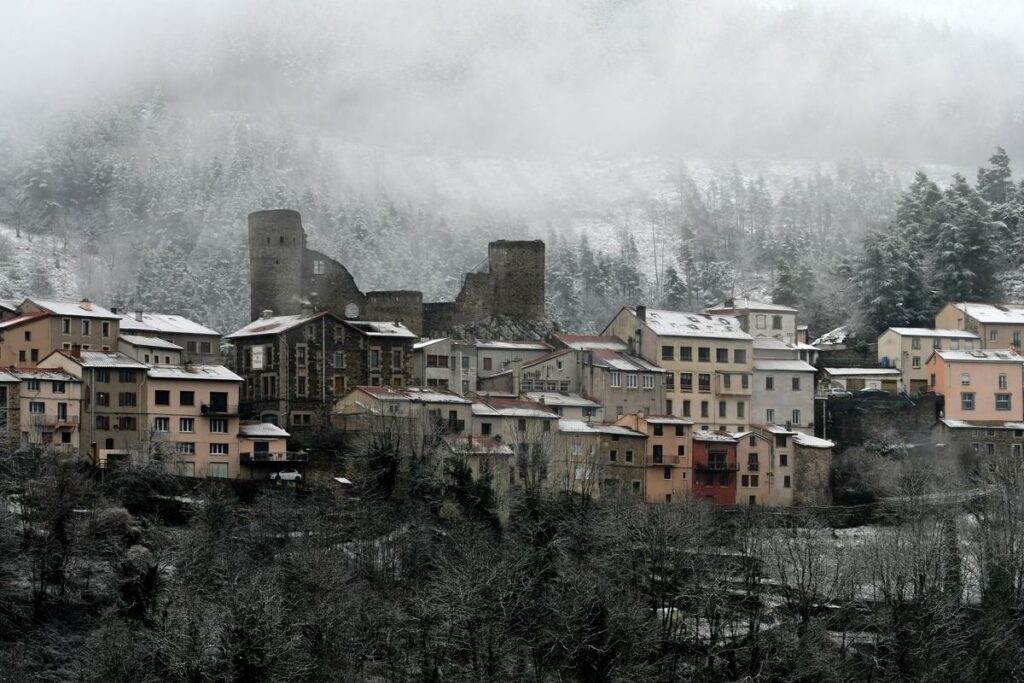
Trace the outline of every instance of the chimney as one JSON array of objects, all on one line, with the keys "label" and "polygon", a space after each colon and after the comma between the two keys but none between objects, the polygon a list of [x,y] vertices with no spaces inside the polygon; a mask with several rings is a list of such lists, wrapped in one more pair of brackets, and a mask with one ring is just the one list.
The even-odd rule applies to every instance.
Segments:
[{"label": "chimney", "polygon": [[79,307],[83,310],[88,311],[92,311],[93,307],[92,306],[92,302],[87,298],[83,298],[80,302]]},{"label": "chimney", "polygon": [[114,315],[118,314],[118,307],[112,307],[109,309]]},{"label": "chimney", "polygon": [[261,317],[264,319],[268,319],[272,317],[273,317],[273,311],[270,309],[264,309],[262,312]]},{"label": "chimney", "polygon": [[142,322],[143,320],[143,312],[141,309],[137,309],[134,313],[134,317],[137,322]]},{"label": "chimney", "polygon": [[71,346],[70,353],[71,357],[76,358],[81,358],[81,345],[77,344],[72,344]]},{"label": "chimney", "polygon": [[636,315],[639,320],[646,322],[646,312],[647,310],[645,305],[637,305],[635,311],[636,309]]}]

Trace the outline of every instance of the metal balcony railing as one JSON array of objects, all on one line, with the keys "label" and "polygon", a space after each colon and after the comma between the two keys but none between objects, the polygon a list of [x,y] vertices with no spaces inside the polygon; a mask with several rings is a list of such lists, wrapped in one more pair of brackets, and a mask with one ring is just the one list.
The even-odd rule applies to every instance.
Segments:
[{"label": "metal balcony railing", "polygon": [[248,452],[240,453],[240,464],[246,464],[275,463],[291,463],[308,462],[309,457],[307,452],[303,451],[294,452],[289,451],[285,452],[258,452],[250,453]]},{"label": "metal balcony railing", "polygon": [[698,462],[694,464],[695,469],[707,471],[737,471],[739,467],[738,463],[718,461],[712,460],[714,461]]},{"label": "metal balcony railing", "polygon": [[461,433],[465,431],[465,420],[459,419],[439,419],[435,421],[435,430],[439,433],[444,434]]},{"label": "metal balcony railing", "polygon": [[204,403],[201,406],[201,415],[208,417],[225,417],[238,415],[240,407],[236,404],[222,404],[216,403],[212,404]]}]

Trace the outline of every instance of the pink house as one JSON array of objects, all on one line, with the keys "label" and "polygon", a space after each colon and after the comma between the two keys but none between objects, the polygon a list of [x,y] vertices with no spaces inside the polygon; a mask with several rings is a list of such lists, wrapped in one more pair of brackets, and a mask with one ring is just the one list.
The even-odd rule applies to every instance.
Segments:
[{"label": "pink house", "polygon": [[928,360],[929,388],[945,397],[943,419],[969,422],[1006,421],[1020,421],[1024,415],[1024,401],[1022,397],[1024,381],[1024,357],[1016,355],[1012,350],[989,349],[968,351],[936,350]]}]

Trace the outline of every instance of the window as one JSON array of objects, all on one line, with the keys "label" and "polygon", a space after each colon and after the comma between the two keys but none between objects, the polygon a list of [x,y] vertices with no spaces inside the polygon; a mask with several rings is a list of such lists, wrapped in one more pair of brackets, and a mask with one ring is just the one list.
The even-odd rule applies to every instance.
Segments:
[{"label": "window", "polygon": [[1017,347],[1021,346],[1021,330],[1014,330],[1012,334],[1012,346]]},{"label": "window", "polygon": [[967,386],[965,385],[970,385],[970,377],[969,373],[962,373],[961,376],[961,384]]},{"label": "window", "polygon": [[789,475],[785,475],[783,479],[783,484],[784,488],[791,488],[791,476]]},{"label": "window", "polygon": [[775,413],[774,409],[770,408],[766,410],[766,422],[769,424],[775,424]]},{"label": "window", "polygon": [[719,401],[718,408],[718,414],[719,418],[725,418],[727,415],[727,406],[726,401]]},{"label": "window", "polygon": [[300,344],[295,347],[296,366],[301,368],[306,366],[307,362],[307,348],[305,344]]},{"label": "window", "polygon": [[195,418],[189,418],[183,417],[179,419],[179,431],[183,433],[193,433],[195,430]]},{"label": "window", "polygon": [[121,369],[119,372],[119,379],[121,383],[133,383],[135,380],[135,372],[131,369]]},{"label": "window", "polygon": [[711,375],[706,373],[702,373],[698,375],[698,387],[699,391],[705,393],[710,392],[711,388]]},{"label": "window", "polygon": [[995,393],[995,407],[997,411],[1011,411],[1011,394],[1007,393]]},{"label": "window", "polygon": [[916,337],[911,338],[911,345],[912,349],[916,350],[921,348],[921,339]]},{"label": "window", "polygon": [[399,370],[403,364],[403,352],[401,348],[392,349],[392,370],[395,371]]},{"label": "window", "polygon": [[197,341],[186,341],[186,351],[191,354],[196,353],[197,349]]},{"label": "window", "polygon": [[766,329],[766,320],[767,316],[763,314],[758,314],[755,318],[755,325],[757,329]]},{"label": "window", "polygon": [[110,394],[107,392],[96,392],[96,404],[99,406],[110,406]]},{"label": "window", "polygon": [[[483,369],[488,371],[492,370],[492,357],[484,357],[482,360],[482,365]],[[612,384],[616,387],[617,385]]]},{"label": "window", "polygon": [[701,401],[701,418],[705,418],[709,417],[709,401]]},{"label": "window", "polygon": [[81,322],[81,331],[83,336],[87,336],[91,335],[91,321],[87,319],[83,319]]},{"label": "window", "polygon": [[663,480],[672,480],[672,468],[669,466],[665,466],[663,469]]},{"label": "window", "polygon": [[41,388],[41,384],[40,380],[36,379],[28,379],[27,382],[27,389],[30,391],[34,391],[38,392]]},{"label": "window", "polygon": [[710,362],[710,347],[698,347],[698,362]]},{"label": "window", "polygon": [[680,373],[680,390],[683,392],[693,392],[693,373]]},{"label": "window", "polygon": [[307,393],[307,376],[299,376],[296,378],[297,384],[297,396],[305,396]]},{"label": "window", "polygon": [[678,445],[677,448],[677,457],[685,457],[686,454],[685,449],[685,445]]},{"label": "window", "polygon": [[912,368],[915,369],[920,369],[921,365],[921,358],[918,356],[913,356],[912,359]]},{"label": "window", "polygon": [[737,419],[741,419],[745,418],[745,403],[741,401],[737,402]]},{"label": "window", "polygon": [[675,356],[675,347],[666,345],[663,345],[661,350],[662,352],[661,354],[662,360],[669,361],[674,360]]},{"label": "window", "polygon": [[779,455],[779,463],[781,467],[788,467],[788,454],[782,451]]},{"label": "window", "polygon": [[990,342],[998,342],[998,330],[992,329],[989,334],[989,338]]},{"label": "window", "polygon": [[96,415],[96,429],[101,430],[110,430],[110,421],[109,416],[103,415]]},{"label": "window", "polygon": [[204,341],[200,343],[200,352],[204,354],[208,354],[212,352],[212,346],[211,342]]},{"label": "window", "polygon": [[[213,478],[228,478],[228,463],[220,462],[212,462],[207,465],[207,476]],[[218,444],[211,444],[211,446]]]},{"label": "window", "polygon": [[62,334],[67,335],[71,334],[71,318],[62,318]]},{"label": "window", "polygon": [[639,493],[641,489],[641,482],[637,480],[633,480],[635,481],[632,481],[632,491],[635,493]]},{"label": "window", "polygon": [[658,464],[663,463],[663,445],[655,445],[652,449],[652,457],[653,463]]},{"label": "window", "polygon": [[936,374],[932,373],[930,376],[930,386],[934,388],[936,385]]},{"label": "window", "polygon": [[30,354],[31,361],[36,364],[39,360],[39,353],[38,349],[31,349]]},{"label": "window", "polygon": [[653,427],[653,436],[659,437],[663,436],[664,430],[662,424],[654,424]]},{"label": "window", "polygon": [[778,315],[772,315],[772,326],[774,330],[782,330],[782,316]]},{"label": "window", "polygon": [[195,402],[195,397],[193,391],[179,391],[179,406],[193,406]]},{"label": "window", "polygon": [[958,339],[954,339],[950,341],[950,349],[953,350],[959,350],[960,346],[959,340]]},{"label": "window", "polygon": [[154,432],[160,433],[164,433],[169,432],[169,417],[156,417],[154,419],[153,428]]},{"label": "window", "polygon": [[643,374],[643,389],[648,390],[653,389],[653,374]]},{"label": "window", "polygon": [[962,410],[969,411],[974,411],[974,404],[975,394],[972,392],[961,392],[961,406]]},{"label": "window", "polygon": [[28,330],[24,332],[24,337],[25,341],[31,341],[31,331]]},{"label": "window", "polygon": [[195,455],[195,442],[175,442],[175,452],[179,454],[188,454]]},{"label": "window", "polygon": [[19,362],[21,363],[25,363],[26,361],[26,354],[25,350],[19,350]]},{"label": "window", "polygon": [[1012,444],[1012,456],[1017,458],[1021,457],[1022,449],[1022,444]]},{"label": "window", "polygon": [[693,361],[692,351],[692,347],[686,346],[684,347],[680,347],[680,361]]},{"label": "window", "polygon": [[765,376],[765,389],[768,391],[774,391],[774,376]]},{"label": "window", "polygon": [[626,373],[627,389],[633,389],[637,388],[637,377],[635,373]]},{"label": "window", "polygon": [[993,443],[987,443],[986,445],[986,449],[987,455],[994,455],[995,451],[995,444]]},{"label": "window", "polygon": [[617,460],[617,450],[613,449],[612,448],[609,452],[609,461],[612,462],[616,462]]},{"label": "window", "polygon": [[741,387],[744,389],[749,389],[750,383],[750,376],[744,373],[741,377]]},{"label": "window", "polygon": [[481,435],[486,436],[491,435],[492,431],[492,423],[481,423]]},{"label": "window", "polygon": [[211,443],[209,451],[211,455],[229,455],[229,444],[225,443]]},{"label": "window", "polygon": [[800,391],[800,386],[801,382],[799,376],[794,376],[791,380],[791,387],[793,391]]},{"label": "window", "polygon": [[682,404],[682,413],[683,417],[691,417],[691,400],[684,400]]},{"label": "window", "polygon": [[742,349],[735,349],[734,352],[734,363],[741,364],[746,362],[746,351]]},{"label": "window", "polygon": [[727,389],[731,389],[731,375],[727,374],[722,374],[723,388]]},{"label": "window", "polygon": [[718,348],[720,349],[716,349],[716,363],[729,363],[729,356],[728,349]]},{"label": "window", "polygon": [[677,424],[675,427],[675,436],[680,437],[685,436],[685,425]]},{"label": "window", "polygon": [[370,369],[379,369],[381,365],[381,354],[379,349],[370,349]]},{"label": "window", "polygon": [[1006,374],[1000,374],[998,378],[998,389],[1006,389],[1008,386],[1008,379]]},{"label": "window", "polygon": [[228,431],[228,420],[221,418],[210,420],[209,429],[211,433],[218,434],[226,434]]},{"label": "window", "polygon": [[118,405],[121,407],[133,407],[137,405],[136,392],[119,392],[119,400]]},{"label": "window", "polygon": [[630,463],[634,462],[633,461],[633,451],[631,450],[626,450],[625,453],[625,462]]},{"label": "window", "polygon": [[29,407],[30,408],[29,412],[33,414],[41,414],[45,413],[45,406],[44,402],[34,402],[30,402]]},{"label": "window", "polygon": [[103,321],[101,324],[101,337],[110,337],[110,321]]},{"label": "window", "polygon": [[801,425],[801,411],[798,409],[794,409],[792,412],[792,424],[797,425]]},{"label": "window", "polygon": [[675,391],[675,373],[671,372],[665,373],[665,387],[667,391]]}]

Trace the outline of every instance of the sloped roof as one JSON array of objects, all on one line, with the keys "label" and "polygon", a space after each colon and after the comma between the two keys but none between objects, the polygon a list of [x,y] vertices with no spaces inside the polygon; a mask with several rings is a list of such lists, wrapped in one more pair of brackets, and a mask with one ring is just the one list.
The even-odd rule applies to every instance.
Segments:
[{"label": "sloped roof", "polygon": [[655,309],[646,309],[645,320],[647,326],[660,336],[690,337],[747,340],[754,338],[742,330],[739,321],[735,317],[661,310]]},{"label": "sloped roof", "polygon": [[548,406],[559,406],[593,408],[600,408],[601,404],[578,394],[572,393],[537,391],[534,391],[523,394],[530,400]]},{"label": "sloped roof", "polygon": [[360,386],[355,388],[382,401],[428,403],[471,404],[471,401],[450,391],[433,387],[422,387]]},{"label": "sloped roof", "polygon": [[46,300],[29,297],[22,303],[30,302],[39,308],[59,316],[116,319],[120,316],[94,303],[88,303],[89,309],[83,308],[81,302],[67,302]]},{"label": "sloped roof", "polygon": [[754,311],[797,314],[797,309],[777,304],[760,301],[743,297],[725,301],[722,304],[705,309],[709,312],[740,311]]},{"label": "sloped roof", "polygon": [[13,328],[25,323],[31,322],[35,320],[45,318],[50,316],[50,313],[44,311],[42,312],[36,312],[19,315],[0,322],[0,330]]},{"label": "sloped roof", "polygon": [[9,372],[4,370],[0,370],[0,383],[17,383],[20,381],[19,378]]},{"label": "sloped roof", "polygon": [[629,372],[664,373],[665,370],[638,357],[621,352],[608,349],[596,349],[591,352],[590,364],[596,367],[608,368],[614,370]]},{"label": "sloped roof", "polygon": [[813,448],[831,448],[835,445],[833,441],[809,435],[802,432],[796,432],[793,436],[793,441],[798,445]]},{"label": "sloped roof", "polygon": [[559,431],[567,433],[604,434],[640,438],[647,438],[647,435],[623,426],[603,424],[594,424],[579,420],[559,419]]},{"label": "sloped roof", "polygon": [[142,321],[137,320],[134,314],[126,314],[120,315],[120,330],[128,332],[160,333],[173,334],[183,334],[221,337],[219,332],[180,315],[174,314],[169,314],[142,312]]},{"label": "sloped roof", "polygon": [[963,350],[937,350],[932,353],[947,361],[961,362],[1000,363],[1024,363],[1024,356],[1020,356],[1010,349],[990,349],[969,351]]},{"label": "sloped roof", "polygon": [[619,337],[607,335],[605,336],[595,335],[560,335],[555,338],[568,348],[576,350],[583,350],[606,349],[616,351],[625,351],[628,347]]},{"label": "sloped roof", "polygon": [[1024,305],[1014,304],[998,304],[967,302],[955,302],[950,304],[972,318],[982,323],[995,323],[1024,324]]},{"label": "sloped roof", "polygon": [[328,316],[339,322],[342,322],[340,318],[326,311],[281,316],[261,317],[251,322],[227,336],[227,339],[279,334],[295,328],[322,317]]},{"label": "sloped roof", "polygon": [[643,419],[652,424],[665,424],[688,425],[694,424],[691,419],[667,415],[644,415]]},{"label": "sloped roof", "polygon": [[121,334],[118,339],[131,345],[142,347],[181,351],[183,347],[158,337],[152,337],[129,334]]},{"label": "sloped roof", "polygon": [[551,351],[552,347],[548,343],[537,341],[477,341],[475,346],[479,349],[507,350]]},{"label": "sloped roof", "polygon": [[133,359],[121,353],[86,350],[82,350],[79,356],[75,356],[71,351],[61,349],[54,352],[62,355],[72,360],[82,367],[134,368],[139,369],[149,369],[148,365]]},{"label": "sloped roof", "polygon": [[269,423],[262,422],[258,423],[250,422],[242,422],[239,428],[239,434],[245,438],[287,438],[291,435],[279,426]]},{"label": "sloped roof", "polygon": [[547,407],[537,402],[525,400],[493,397],[481,397],[481,400],[473,403],[473,414],[480,416],[515,417],[526,417],[548,419],[558,419],[558,415]]},{"label": "sloped roof", "polygon": [[77,383],[82,381],[61,369],[45,368],[17,368],[6,371],[11,375],[18,379],[34,379],[50,381],[60,381],[72,383]]},{"label": "sloped roof", "polygon": [[821,345],[834,345],[843,344],[851,334],[850,326],[842,325],[824,334],[812,341],[811,345],[817,347]]},{"label": "sloped roof", "polygon": [[441,338],[423,339],[413,344],[413,349],[416,350],[422,349],[435,344],[445,341],[450,338],[446,337]]},{"label": "sloped roof", "polygon": [[416,339],[417,335],[402,324],[398,322],[351,320],[345,320],[344,324],[362,334],[368,337],[391,337]]},{"label": "sloped roof", "polygon": [[892,331],[902,336],[923,337],[959,338],[968,339],[979,339],[978,335],[967,330],[947,329],[915,328],[905,327],[889,327],[887,331]]},{"label": "sloped roof", "polygon": [[807,372],[816,372],[815,368],[804,361],[799,360],[781,359],[759,359],[755,358],[753,362],[753,370],[770,371]]},{"label": "sloped roof", "polygon": [[1024,422],[991,421],[987,420],[981,421],[974,421],[956,420],[942,417],[939,421],[949,428],[976,428],[1001,429],[1024,430]]},{"label": "sloped roof", "polygon": [[693,441],[720,442],[734,443],[738,441],[738,437],[737,436],[727,432],[718,432],[707,430],[698,430],[693,433]]},{"label": "sloped roof", "polygon": [[148,370],[147,375],[153,379],[176,380],[196,380],[229,381],[240,382],[244,379],[224,366],[218,365],[155,365]]},{"label": "sloped roof", "polygon": [[901,371],[894,368],[823,368],[825,373],[835,377],[847,377],[892,376],[901,376]]}]

